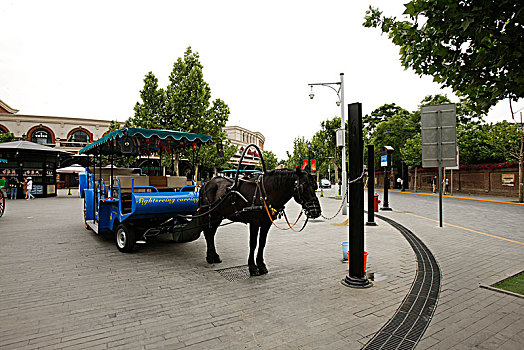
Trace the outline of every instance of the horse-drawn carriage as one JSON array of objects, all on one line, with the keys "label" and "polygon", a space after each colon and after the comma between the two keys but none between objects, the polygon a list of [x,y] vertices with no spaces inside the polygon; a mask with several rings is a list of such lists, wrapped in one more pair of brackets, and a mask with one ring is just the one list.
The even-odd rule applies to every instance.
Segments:
[{"label": "horse-drawn carriage", "polygon": [[[215,177],[198,189],[193,182],[177,176],[144,176],[131,169],[113,168],[114,154],[145,155],[174,152],[181,148],[191,148],[196,151],[202,145],[214,143],[212,136],[179,132],[175,131],[128,128],[112,132],[82,149],[79,154],[88,154],[90,165],[86,174],[87,184],[84,193],[84,219],[86,227],[96,232],[108,232],[114,235],[117,248],[123,252],[130,252],[137,243],[145,243],[149,237],[161,234],[171,234],[174,242],[187,242],[195,240],[204,232],[207,244],[206,261],[219,264],[221,260],[215,249],[214,236],[223,219],[250,224],[250,252],[248,262],[250,273],[256,275],[268,273],[262,257],[268,231],[274,220],[284,213],[284,205],[292,198],[301,205],[307,217],[319,217],[321,212],[315,192],[317,185],[312,176],[299,168],[266,171],[262,156],[263,172],[248,172],[247,176],[239,177],[241,171],[237,169],[234,179],[225,177]],[[102,167],[103,155],[111,164],[108,169]],[[240,159],[239,167],[249,147],[255,147],[261,153],[256,145],[248,145]],[[257,244],[259,238],[256,262],[254,254]]]},{"label": "horse-drawn carriage", "polygon": [[[115,156],[128,155],[132,156],[173,153],[181,148],[189,148],[196,151],[202,144],[210,144],[214,142],[212,136],[174,131],[133,128],[128,128],[114,131],[81,149],[79,153],[88,155],[89,165],[86,170],[86,187],[83,191],[84,201],[84,215],[85,227],[97,233],[111,233],[115,235],[117,248],[124,253],[133,250],[135,243],[145,243],[148,237],[166,233],[171,234],[174,241],[185,242],[197,239],[200,233],[195,222],[191,223],[186,217],[196,213],[198,208],[198,191],[193,181],[179,176],[154,176],[142,175],[139,169],[116,168],[113,164]],[[110,165],[103,167],[103,158]]]}]

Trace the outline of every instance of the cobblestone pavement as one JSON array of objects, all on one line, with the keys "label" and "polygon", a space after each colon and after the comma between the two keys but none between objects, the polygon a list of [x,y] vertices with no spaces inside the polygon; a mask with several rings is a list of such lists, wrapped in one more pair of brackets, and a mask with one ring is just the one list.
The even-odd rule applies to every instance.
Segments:
[{"label": "cobblestone pavement", "polygon": [[[329,222],[322,219],[312,220],[302,233],[271,229],[265,256],[269,275],[229,281],[216,270],[247,265],[248,243],[247,225],[235,224],[221,227],[217,235],[217,249],[224,263],[212,265],[205,263],[205,241],[202,237],[191,243],[175,244],[162,237],[130,254],[119,253],[111,239],[84,229],[82,221],[82,200],[74,195],[45,199],[8,201],[6,213],[0,220],[0,349],[95,349],[99,348],[168,349],[359,349],[391,318],[411,286],[416,268],[415,257],[409,245],[396,229],[377,219],[378,227],[367,226],[365,234],[368,263],[367,269],[378,276],[372,288],[362,290],[343,287],[340,282],[347,273],[347,263],[342,262],[341,242],[348,239],[348,226],[333,225],[346,219],[340,214]],[[475,209],[479,215],[470,214],[477,203],[461,202],[454,207],[446,202],[445,220],[461,227],[448,226],[438,229],[428,208],[437,202],[425,202],[422,196],[390,193],[390,202],[395,211],[380,213],[408,227],[425,243],[436,257],[442,272],[441,296],[433,319],[418,346],[422,349],[485,348],[519,349],[524,342],[524,299],[479,288],[479,284],[489,284],[524,269],[524,245],[493,237],[499,236],[523,243],[522,207],[509,210],[501,203]],[[333,190],[325,190],[321,202],[325,216],[331,216],[340,206]],[[289,203],[288,218],[296,218],[299,206]],[[460,227],[493,235],[486,236]]]}]

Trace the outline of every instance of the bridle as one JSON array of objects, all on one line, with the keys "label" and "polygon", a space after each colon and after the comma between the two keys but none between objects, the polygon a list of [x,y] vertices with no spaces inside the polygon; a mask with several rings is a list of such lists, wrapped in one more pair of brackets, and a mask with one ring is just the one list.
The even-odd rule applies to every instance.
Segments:
[{"label": "bridle", "polygon": [[313,197],[311,200],[307,201],[303,198],[304,183],[300,183],[300,179],[299,178],[295,180],[293,192],[293,197],[297,203],[301,205],[306,213],[307,217],[310,217],[310,213],[314,211],[320,212],[320,204],[316,200],[315,202],[316,197]]}]

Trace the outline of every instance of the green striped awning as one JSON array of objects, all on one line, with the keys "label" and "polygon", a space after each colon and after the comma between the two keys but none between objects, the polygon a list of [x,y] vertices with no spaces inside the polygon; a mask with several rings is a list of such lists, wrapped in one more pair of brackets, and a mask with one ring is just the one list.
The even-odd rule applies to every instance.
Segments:
[{"label": "green striped awning", "polygon": [[0,163],[7,163],[7,159],[0,158]]},{"label": "green striped awning", "polygon": [[155,129],[129,128],[124,128],[107,134],[98,140],[91,143],[80,150],[78,154],[85,154],[100,153],[105,154],[112,153],[120,153],[120,139],[124,136],[130,136],[133,141],[133,151],[131,154],[135,155],[157,153],[162,151],[170,152],[180,148],[187,148],[213,142],[212,136],[208,135],[182,132],[178,131]]}]

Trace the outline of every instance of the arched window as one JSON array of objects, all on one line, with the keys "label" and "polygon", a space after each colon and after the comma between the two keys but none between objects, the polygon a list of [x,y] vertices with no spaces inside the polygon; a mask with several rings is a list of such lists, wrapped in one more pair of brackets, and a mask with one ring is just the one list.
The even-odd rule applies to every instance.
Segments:
[{"label": "arched window", "polygon": [[77,130],[71,134],[68,140],[68,142],[72,142],[87,143],[91,141],[88,133],[82,130]]},{"label": "arched window", "polygon": [[51,133],[46,130],[42,128],[41,128],[34,130],[31,135],[31,141],[35,143],[42,144],[52,144],[52,137]]}]

